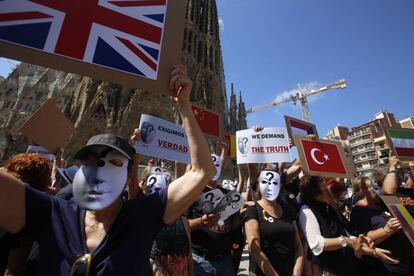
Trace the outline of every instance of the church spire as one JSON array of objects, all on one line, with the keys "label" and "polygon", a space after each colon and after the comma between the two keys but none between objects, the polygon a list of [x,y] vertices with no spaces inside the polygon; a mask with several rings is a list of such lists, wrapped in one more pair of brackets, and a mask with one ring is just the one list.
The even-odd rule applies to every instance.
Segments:
[{"label": "church spire", "polygon": [[247,129],[247,121],[246,119],[247,115],[244,102],[243,101],[241,91],[239,93],[239,99],[238,116],[238,129],[240,130]]},{"label": "church spire", "polygon": [[236,95],[234,92],[234,86],[232,82],[231,84],[231,88],[230,107],[230,123],[229,130],[233,132],[237,130],[238,125],[237,118],[237,102]]}]

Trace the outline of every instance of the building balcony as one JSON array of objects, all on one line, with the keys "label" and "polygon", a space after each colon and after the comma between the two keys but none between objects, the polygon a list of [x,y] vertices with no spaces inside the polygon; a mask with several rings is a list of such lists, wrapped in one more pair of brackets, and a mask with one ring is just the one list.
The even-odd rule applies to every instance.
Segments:
[{"label": "building balcony", "polygon": [[372,147],[370,148],[365,148],[361,150],[356,150],[352,151],[352,155],[354,156],[362,153],[370,152],[376,150]]},{"label": "building balcony", "polygon": [[370,132],[368,131],[357,131],[355,132],[350,135],[348,135],[348,140],[352,140],[361,136],[368,134],[370,134]]},{"label": "building balcony", "polygon": [[366,161],[377,160],[377,156],[367,156],[369,157],[359,158],[355,158],[354,161],[355,164]]},{"label": "building balcony", "polygon": [[351,141],[350,146],[352,149],[353,147],[365,144],[372,144],[372,142],[371,138],[366,138],[368,139],[365,139],[355,142],[352,143]]}]

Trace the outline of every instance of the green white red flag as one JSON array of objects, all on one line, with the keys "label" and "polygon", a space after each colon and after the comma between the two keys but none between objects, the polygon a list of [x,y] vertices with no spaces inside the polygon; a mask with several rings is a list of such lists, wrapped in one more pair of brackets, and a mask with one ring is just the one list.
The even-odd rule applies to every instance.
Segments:
[{"label": "green white red flag", "polygon": [[412,129],[403,129],[389,128],[388,131],[389,137],[395,150],[395,152],[400,159],[414,159],[414,130]]}]

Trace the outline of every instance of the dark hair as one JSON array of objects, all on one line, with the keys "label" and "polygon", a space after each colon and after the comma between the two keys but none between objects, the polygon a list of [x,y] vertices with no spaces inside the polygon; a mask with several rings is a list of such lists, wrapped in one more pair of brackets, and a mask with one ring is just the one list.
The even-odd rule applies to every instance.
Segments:
[{"label": "dark hair", "polygon": [[311,176],[310,178],[306,178],[301,182],[300,187],[300,199],[302,204],[306,204],[308,203],[315,202],[318,195],[322,194],[322,190],[320,186],[320,182],[322,181],[322,178],[317,176]]},{"label": "dark hair", "polygon": [[51,183],[51,167],[47,158],[39,154],[35,153],[22,153],[11,157],[8,161],[7,166],[7,172],[13,174],[13,175],[34,188],[44,192]]}]

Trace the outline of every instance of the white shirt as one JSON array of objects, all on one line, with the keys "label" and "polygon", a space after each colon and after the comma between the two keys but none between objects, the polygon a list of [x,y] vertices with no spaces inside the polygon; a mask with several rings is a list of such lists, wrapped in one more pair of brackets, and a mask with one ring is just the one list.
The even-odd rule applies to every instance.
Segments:
[{"label": "white shirt", "polygon": [[314,214],[310,208],[306,205],[302,205],[301,209],[299,211],[299,224],[302,231],[308,243],[309,247],[312,251],[312,253],[316,256],[320,255],[323,251],[325,239],[321,234],[319,224]]}]

